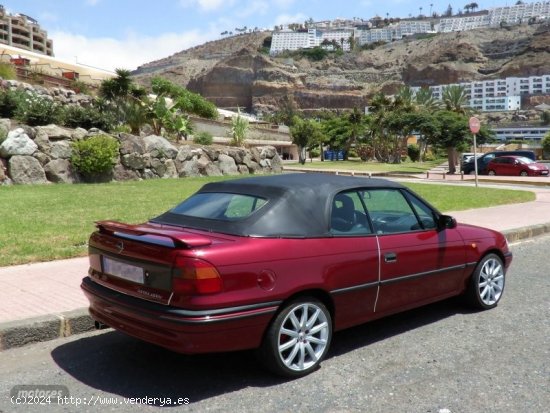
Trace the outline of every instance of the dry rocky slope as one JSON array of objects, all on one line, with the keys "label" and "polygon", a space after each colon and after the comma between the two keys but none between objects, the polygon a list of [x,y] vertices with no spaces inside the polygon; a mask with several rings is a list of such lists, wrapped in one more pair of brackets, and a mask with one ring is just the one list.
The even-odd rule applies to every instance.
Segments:
[{"label": "dry rocky slope", "polygon": [[375,92],[393,93],[402,84],[414,86],[445,84],[454,82],[504,78],[510,76],[530,76],[550,73],[550,24],[498,28],[441,34],[422,39],[407,39],[383,45],[373,50],[350,53],[316,62],[298,58],[271,57],[258,52],[264,40],[272,34],[267,32],[241,35],[210,42],[175,54],[169,57],[143,65],[134,72],[135,80],[147,86],[149,77],[160,75],[203,95],[220,107],[243,107],[250,111],[260,113],[275,110],[286,95],[291,95],[301,109],[339,109],[365,106]]}]

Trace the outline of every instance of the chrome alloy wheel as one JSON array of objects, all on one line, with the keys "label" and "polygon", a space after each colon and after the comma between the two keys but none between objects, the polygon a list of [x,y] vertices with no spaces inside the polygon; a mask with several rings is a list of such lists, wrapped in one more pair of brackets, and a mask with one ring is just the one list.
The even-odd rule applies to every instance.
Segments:
[{"label": "chrome alloy wheel", "polygon": [[504,289],[504,270],[500,260],[491,257],[491,258],[485,261],[479,272],[479,278],[478,282],[479,296],[482,302],[487,306],[491,306],[498,302]]},{"label": "chrome alloy wheel", "polygon": [[291,308],[281,324],[278,334],[278,352],[280,359],[285,366],[290,369],[297,372],[303,371],[315,365],[324,355],[330,342],[331,327],[324,309],[313,303],[300,303]]}]

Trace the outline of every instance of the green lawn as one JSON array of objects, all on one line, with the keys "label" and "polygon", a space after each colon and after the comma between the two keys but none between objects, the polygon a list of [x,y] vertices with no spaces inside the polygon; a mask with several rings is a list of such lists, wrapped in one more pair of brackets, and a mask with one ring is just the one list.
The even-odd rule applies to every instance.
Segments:
[{"label": "green lawn", "polygon": [[[89,235],[94,229],[94,221],[108,219],[118,220],[133,223],[140,223],[165,211],[193,193],[206,183],[226,178],[187,178],[101,184],[22,186],[0,187],[0,266],[51,260],[85,255],[87,251],[86,243]],[[509,203],[530,201],[536,198],[532,192],[455,186],[416,184],[406,184],[443,211],[469,209]]]},{"label": "green lawn", "polygon": [[379,172],[410,173],[423,173],[446,161],[443,159],[439,159],[434,161],[418,162],[403,162],[399,164],[391,164],[375,162],[364,162],[359,160],[337,161],[314,161],[312,162],[308,161],[303,165],[297,162],[293,163],[285,163],[285,167],[309,169],[325,169],[329,170]]}]

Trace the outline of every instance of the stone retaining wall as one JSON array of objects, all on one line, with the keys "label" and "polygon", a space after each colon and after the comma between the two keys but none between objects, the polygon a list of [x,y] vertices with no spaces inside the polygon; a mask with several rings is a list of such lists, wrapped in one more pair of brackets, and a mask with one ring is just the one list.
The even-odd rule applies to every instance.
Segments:
[{"label": "stone retaining wall", "polygon": [[[256,147],[249,149],[230,147],[175,144],[160,136],[152,135],[144,137],[122,133],[112,136],[120,142],[119,155],[113,168],[106,178],[118,181],[160,178],[171,178],[201,176],[243,175],[254,174],[277,173],[282,172],[282,162],[275,148],[271,146]],[[72,142],[98,134],[106,134],[96,129],[68,129],[53,125],[35,127],[17,126],[13,128],[9,119],[0,119],[0,136],[8,136],[0,145],[0,185],[19,184],[76,183],[84,180],[71,164]]]}]

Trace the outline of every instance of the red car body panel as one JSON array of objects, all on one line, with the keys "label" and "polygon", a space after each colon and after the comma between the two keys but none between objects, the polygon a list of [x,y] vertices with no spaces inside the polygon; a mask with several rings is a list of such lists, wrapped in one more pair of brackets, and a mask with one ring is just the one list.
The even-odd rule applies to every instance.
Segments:
[{"label": "red car body panel", "polygon": [[[423,229],[397,234],[373,234],[362,236],[290,237],[251,237],[151,223],[136,226],[113,222],[101,222],[89,241],[90,259],[89,276],[83,280],[82,288],[90,302],[90,313],[95,320],[136,337],[176,351],[189,354],[237,350],[259,347],[268,326],[285,302],[300,294],[314,295],[323,301],[331,311],[335,331],[394,313],[463,293],[475,265],[488,252],[499,253],[507,269],[512,259],[504,235],[491,230],[465,225],[434,229]],[[178,262],[197,262],[217,271],[221,280],[221,291],[205,294],[182,294],[173,289],[174,280],[182,277]],[[143,269],[143,280],[137,283],[105,272],[106,264],[117,265],[131,273],[136,268]]]}]

